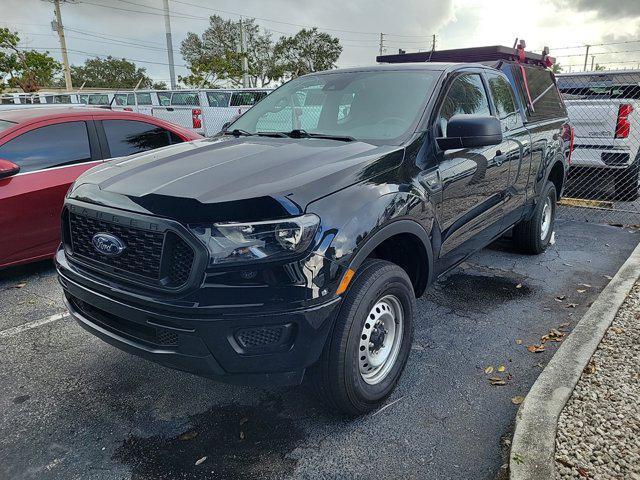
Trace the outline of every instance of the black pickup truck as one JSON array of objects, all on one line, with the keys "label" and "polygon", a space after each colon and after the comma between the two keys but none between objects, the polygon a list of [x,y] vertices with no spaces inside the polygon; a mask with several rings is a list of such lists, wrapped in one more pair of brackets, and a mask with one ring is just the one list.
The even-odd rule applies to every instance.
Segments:
[{"label": "black pickup truck", "polygon": [[69,310],[82,327],[114,346],[167,366],[232,383],[282,385],[300,384],[305,378],[318,389],[318,397],[348,414],[361,414],[378,406],[391,392],[400,378],[411,348],[416,300],[434,280],[477,250],[511,230],[515,247],[530,255],[543,252],[553,236],[556,203],[563,191],[572,134],[552,73],[540,66],[540,56],[496,46],[491,51],[474,50],[470,58],[446,62],[409,63],[411,55],[378,59],[398,63],[315,73],[289,81],[257,104],[215,138],[191,142],[112,161],[82,174],[67,194],[63,215],[63,241],[55,260]]}]

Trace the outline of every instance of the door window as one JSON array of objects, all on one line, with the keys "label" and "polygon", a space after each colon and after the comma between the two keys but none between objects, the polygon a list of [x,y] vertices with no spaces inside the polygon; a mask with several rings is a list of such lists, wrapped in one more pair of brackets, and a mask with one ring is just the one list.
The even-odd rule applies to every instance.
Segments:
[{"label": "door window", "polygon": [[171,105],[181,105],[196,106],[200,105],[198,94],[197,92],[174,92],[171,97]]},{"label": "door window", "polygon": [[231,100],[231,106],[252,106],[266,96],[267,93],[262,91],[258,92],[237,92],[233,93]]},{"label": "door window", "polygon": [[209,91],[211,92],[207,92],[207,97],[209,106],[214,107],[228,107],[230,99],[231,94],[228,92],[213,92]]},{"label": "door window", "polygon": [[451,117],[458,114],[469,114],[485,116],[490,115],[489,102],[482,80],[479,74],[464,74],[457,77],[452,84],[446,96],[440,111],[439,118],[439,124],[442,136],[446,136],[446,126]]},{"label": "door window", "polygon": [[114,157],[124,156],[182,142],[178,136],[163,128],[146,122],[123,120],[103,120],[102,123],[105,133],[111,156]]},{"label": "door window", "polygon": [[497,117],[500,119],[504,129],[511,129],[522,125],[522,121],[513,96],[513,91],[508,81],[502,76],[492,73],[488,73],[487,76],[489,87],[495,104]]},{"label": "door window", "polygon": [[82,120],[75,122],[68,122],[45,126],[24,133],[0,146],[0,157],[12,161],[21,167],[21,173],[23,173],[82,162],[91,160],[90,145],[86,125]]},{"label": "door window", "polygon": [[152,105],[152,101],[151,94],[149,93],[136,93],[137,104],[140,105]]}]

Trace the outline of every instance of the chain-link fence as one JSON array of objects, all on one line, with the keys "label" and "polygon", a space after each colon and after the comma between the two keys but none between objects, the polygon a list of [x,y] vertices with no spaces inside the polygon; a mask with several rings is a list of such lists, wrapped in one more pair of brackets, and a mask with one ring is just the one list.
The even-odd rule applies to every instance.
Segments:
[{"label": "chain-link fence", "polygon": [[562,206],[562,214],[571,218],[609,224],[640,225],[639,175],[640,167],[640,70],[588,72],[558,75],[558,86],[565,102],[574,131],[574,142],[570,168]]}]

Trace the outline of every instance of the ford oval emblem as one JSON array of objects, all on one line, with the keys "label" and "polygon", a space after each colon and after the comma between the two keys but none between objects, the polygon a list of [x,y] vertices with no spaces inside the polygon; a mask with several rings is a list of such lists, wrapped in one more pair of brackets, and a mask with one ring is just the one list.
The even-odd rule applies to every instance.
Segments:
[{"label": "ford oval emblem", "polygon": [[118,256],[125,250],[126,246],[118,237],[108,233],[97,233],[92,238],[92,243],[96,251],[102,254],[110,256]]}]

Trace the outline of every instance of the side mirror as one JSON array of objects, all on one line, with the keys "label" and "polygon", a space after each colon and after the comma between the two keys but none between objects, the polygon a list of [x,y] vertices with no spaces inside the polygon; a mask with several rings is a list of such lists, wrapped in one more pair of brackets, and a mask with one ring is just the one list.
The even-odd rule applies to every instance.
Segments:
[{"label": "side mirror", "polygon": [[10,177],[15,175],[20,172],[20,167],[14,163],[8,160],[0,159],[0,179]]},{"label": "side mirror", "polygon": [[503,141],[501,121],[493,116],[479,116],[475,115],[459,114],[452,117],[447,124],[447,137],[436,138],[439,147],[443,150],[447,150],[461,148],[473,148],[496,145]]}]

